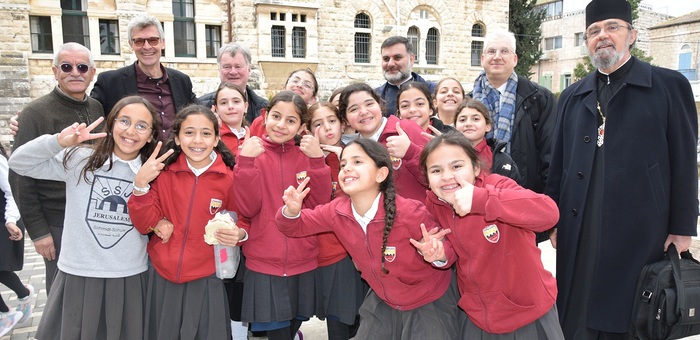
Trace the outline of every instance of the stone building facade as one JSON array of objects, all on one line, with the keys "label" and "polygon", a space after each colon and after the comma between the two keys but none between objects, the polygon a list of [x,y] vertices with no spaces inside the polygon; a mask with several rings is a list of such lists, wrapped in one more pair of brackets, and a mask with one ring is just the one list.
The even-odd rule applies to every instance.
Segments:
[{"label": "stone building facade", "polygon": [[319,80],[319,96],[322,100],[336,87],[358,81],[365,81],[376,87],[382,83],[380,46],[383,40],[394,35],[409,36],[416,44],[418,58],[413,70],[431,81],[448,76],[458,78],[469,88],[481,69],[478,59],[484,35],[491,29],[508,27],[508,0],[302,0],[292,1],[270,0],[88,0],[0,0],[0,26],[6,30],[0,37],[0,141],[8,142],[7,118],[32,100],[49,92],[55,84],[51,70],[53,52],[63,41],[77,41],[89,46],[94,55],[98,72],[132,64],[136,60],[128,45],[126,27],[132,17],[144,13],[155,16],[163,23],[165,35],[164,65],[183,71],[192,78],[195,93],[199,95],[212,91],[219,83],[215,54],[219,45],[231,41],[243,43],[252,50],[254,70],[249,84],[268,98],[281,89],[288,74],[298,68],[312,68]]},{"label": "stone building facade", "polygon": [[[672,69],[677,70],[686,76],[689,80],[697,86],[700,79],[700,10],[662,22],[662,23],[650,28],[650,40],[651,48],[654,52],[654,61],[659,64]],[[700,101],[700,96],[696,96],[696,101]],[[695,92],[700,94],[700,91]]]}]

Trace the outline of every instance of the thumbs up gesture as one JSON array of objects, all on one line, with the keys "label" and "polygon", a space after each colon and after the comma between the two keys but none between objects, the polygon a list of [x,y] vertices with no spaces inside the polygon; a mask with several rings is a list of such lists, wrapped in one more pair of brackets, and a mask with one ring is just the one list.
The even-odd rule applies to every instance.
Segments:
[{"label": "thumbs up gesture", "polygon": [[244,141],[239,148],[240,150],[239,155],[241,156],[254,158],[265,152],[262,139],[257,136],[251,136],[249,127],[245,127],[245,134]]},{"label": "thumbs up gesture", "polygon": [[307,157],[311,158],[315,158],[324,157],[324,154],[320,146],[319,139],[318,139],[320,132],[320,125],[314,131],[314,135],[308,134],[304,135],[301,140],[300,145],[300,149]]},{"label": "thumbs up gesture", "polygon": [[458,174],[455,174],[454,178],[457,183],[461,186],[461,189],[455,191],[453,197],[446,197],[445,200],[453,206],[453,208],[458,215],[462,217],[470,213],[472,205],[473,195],[474,189],[474,185],[468,182]]},{"label": "thumbs up gesture", "polygon": [[105,137],[107,136],[107,132],[91,133],[105,118],[101,117],[88,126],[84,123],[78,124],[77,122],[63,129],[57,136],[58,142],[61,147],[67,147],[77,145],[83,142]]},{"label": "thumbs up gesture", "polygon": [[139,170],[134,179],[134,185],[138,187],[145,187],[158,176],[165,166],[164,161],[175,151],[171,149],[167,151],[162,155],[158,158],[158,153],[159,153],[163,143],[159,141],[155,148],[153,152],[146,162],[142,164],[141,168]]},{"label": "thumbs up gesture", "polygon": [[390,156],[397,158],[403,158],[408,150],[410,146],[411,142],[408,136],[400,126],[400,122],[397,122],[396,125],[397,136],[391,136],[387,138],[386,142],[386,146]]}]

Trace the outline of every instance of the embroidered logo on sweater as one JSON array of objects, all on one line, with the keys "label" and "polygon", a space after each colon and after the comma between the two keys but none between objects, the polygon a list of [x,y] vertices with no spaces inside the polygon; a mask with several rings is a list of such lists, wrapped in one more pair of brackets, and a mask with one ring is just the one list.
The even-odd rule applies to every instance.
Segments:
[{"label": "embroidered logo on sweater", "polygon": [[389,262],[393,262],[395,260],[396,256],[396,247],[394,246],[386,246],[386,248],[384,252],[384,255],[385,261]]},{"label": "embroidered logo on sweater", "polygon": [[298,184],[300,184],[305,180],[307,176],[307,172],[306,171],[302,171],[297,173],[296,174],[296,180]]},{"label": "embroidered logo on sweater", "polygon": [[127,202],[132,193],[133,187],[131,181],[127,181],[117,178],[95,175],[92,185],[85,220],[92,234],[100,247],[104,249],[109,249],[118,243],[133,227],[128,212]]},{"label": "embroidered logo on sweater", "polygon": [[210,214],[215,215],[221,207],[222,205],[222,200],[214,198],[213,197],[210,201],[210,205],[209,210],[210,208]]},{"label": "embroidered logo on sweater", "polygon": [[500,237],[500,233],[498,227],[494,224],[492,224],[482,229],[483,234],[487,241],[488,241],[492,243],[496,243],[499,241]]},{"label": "embroidered logo on sweater", "polygon": [[402,165],[402,160],[401,158],[391,157],[391,161],[392,167],[394,170],[398,170]]}]

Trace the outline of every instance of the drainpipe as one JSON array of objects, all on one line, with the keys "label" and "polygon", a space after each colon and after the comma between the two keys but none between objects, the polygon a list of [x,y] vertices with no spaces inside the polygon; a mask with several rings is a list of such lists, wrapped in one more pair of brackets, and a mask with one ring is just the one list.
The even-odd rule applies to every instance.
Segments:
[{"label": "drainpipe", "polygon": [[227,43],[230,42],[232,42],[232,19],[231,14],[232,10],[231,5],[231,1],[234,1],[232,0],[227,0],[227,10],[228,26],[227,24],[228,32],[228,39]]}]

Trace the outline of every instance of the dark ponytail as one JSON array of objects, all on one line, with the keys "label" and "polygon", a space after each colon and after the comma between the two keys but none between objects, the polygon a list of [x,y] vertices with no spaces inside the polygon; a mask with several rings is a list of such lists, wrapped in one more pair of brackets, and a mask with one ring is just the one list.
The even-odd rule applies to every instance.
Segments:
[{"label": "dark ponytail", "polygon": [[391,159],[386,148],[382,145],[374,140],[363,138],[358,138],[347,145],[358,144],[363,150],[374,162],[377,168],[387,167],[388,173],[386,179],[380,185],[380,191],[383,195],[383,202],[385,210],[385,223],[381,253],[382,269],[382,273],[387,274],[390,272],[385,268],[385,258],[384,254],[386,249],[388,237],[393,227],[396,211],[396,205],[395,201],[396,197],[395,188],[393,177],[393,169],[391,163]]}]

